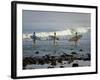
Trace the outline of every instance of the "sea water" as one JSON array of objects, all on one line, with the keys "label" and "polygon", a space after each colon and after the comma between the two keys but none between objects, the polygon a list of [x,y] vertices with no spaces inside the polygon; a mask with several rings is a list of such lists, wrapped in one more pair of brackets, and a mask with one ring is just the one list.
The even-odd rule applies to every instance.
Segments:
[{"label": "sea water", "polygon": [[[83,55],[88,54],[90,54],[90,50],[91,52],[90,48],[91,44],[90,46],[90,40],[86,39],[83,39],[78,42],[77,45],[74,45],[74,42],[71,42],[67,40],[60,40],[56,41],[56,43],[54,46],[53,41],[54,40],[36,40],[36,41],[35,45],[32,40],[26,39],[24,39],[23,42],[23,57],[28,57],[32,56],[30,57],[34,56],[32,57],[39,56],[43,56],[48,54],[51,55],[59,56],[64,53],[69,54],[72,52],[75,52],[79,54],[85,54]],[[38,52],[38,54],[35,53]]]}]

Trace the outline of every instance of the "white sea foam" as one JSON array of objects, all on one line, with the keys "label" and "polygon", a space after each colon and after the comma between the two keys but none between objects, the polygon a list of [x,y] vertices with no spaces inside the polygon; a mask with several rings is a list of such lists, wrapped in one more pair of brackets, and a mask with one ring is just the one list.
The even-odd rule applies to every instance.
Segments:
[{"label": "white sea foam", "polygon": [[[79,34],[83,34],[88,32],[90,29],[90,27],[77,27],[79,28],[71,29],[73,28],[69,29],[68,29],[60,31],[55,31],[57,36],[62,36],[73,35],[74,32],[78,32]],[[36,32],[36,36],[41,38],[45,38],[51,36],[55,35],[54,34],[54,30],[53,32]],[[32,34],[34,33],[23,33],[23,39],[30,39],[30,36],[34,35]]]}]

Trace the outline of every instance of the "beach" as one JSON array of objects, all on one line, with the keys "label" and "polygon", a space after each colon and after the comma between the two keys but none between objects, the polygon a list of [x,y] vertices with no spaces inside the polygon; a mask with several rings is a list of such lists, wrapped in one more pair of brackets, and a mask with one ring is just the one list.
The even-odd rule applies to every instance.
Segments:
[{"label": "beach", "polygon": [[37,40],[35,45],[34,43],[33,45],[32,40],[28,39],[24,39],[23,42],[23,69],[37,69],[58,68],[74,67],[79,67],[90,66],[91,64],[90,65],[91,61],[90,63],[91,58],[90,55],[91,57],[90,50],[90,45],[89,40],[85,39],[80,40],[80,41],[77,46],[73,45],[73,43],[72,43],[67,40],[62,40],[56,41],[56,45],[54,45],[52,40]]}]

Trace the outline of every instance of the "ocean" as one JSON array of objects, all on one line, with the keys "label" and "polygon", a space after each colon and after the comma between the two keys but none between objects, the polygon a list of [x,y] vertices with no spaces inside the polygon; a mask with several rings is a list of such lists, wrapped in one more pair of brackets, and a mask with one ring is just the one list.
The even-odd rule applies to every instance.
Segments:
[{"label": "ocean", "polygon": [[[33,45],[33,41],[31,40],[25,39],[27,40],[23,40],[23,57],[27,57],[34,56],[32,57],[37,56],[43,56],[47,54],[58,56],[62,54],[63,53],[70,54],[72,52],[76,52],[76,53],[85,55],[86,54],[90,54],[90,50],[91,52],[90,47],[90,40],[88,40],[84,39],[79,41],[76,47],[74,44],[74,42],[70,42],[67,40],[60,40],[56,41],[56,45],[53,44],[53,40],[37,40],[35,45],[34,43]],[[38,52],[38,54],[35,53]]]}]

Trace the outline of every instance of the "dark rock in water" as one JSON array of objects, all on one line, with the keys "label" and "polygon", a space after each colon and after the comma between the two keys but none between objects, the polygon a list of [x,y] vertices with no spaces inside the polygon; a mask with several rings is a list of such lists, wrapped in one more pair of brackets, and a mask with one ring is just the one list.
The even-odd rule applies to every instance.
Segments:
[{"label": "dark rock in water", "polygon": [[39,54],[39,51],[36,51],[35,54]]},{"label": "dark rock in water", "polygon": [[88,52],[87,56],[88,55],[89,60],[91,60],[91,56]]},{"label": "dark rock in water", "polygon": [[79,51],[83,51],[81,48]]},{"label": "dark rock in water", "polygon": [[64,68],[64,66],[60,66],[60,68]]},{"label": "dark rock in water", "polygon": [[67,55],[65,54],[67,53],[63,52],[62,51],[63,55]]},{"label": "dark rock in water", "polygon": [[51,59],[55,59],[55,56],[51,56]]},{"label": "dark rock in water", "polygon": [[23,69],[27,69],[25,68],[27,64],[28,63],[23,62]]},{"label": "dark rock in water", "polygon": [[36,64],[37,63],[37,59],[35,58],[29,57],[27,57],[23,59],[23,68],[24,70],[26,66],[32,64]]},{"label": "dark rock in water", "polygon": [[51,63],[52,66],[55,66],[56,65],[56,61],[54,60],[52,60]]},{"label": "dark rock in water", "polygon": [[69,50],[74,50],[72,48]]},{"label": "dark rock in water", "polygon": [[71,63],[75,60],[72,59],[71,58],[68,62],[69,65]]},{"label": "dark rock in water", "polygon": [[60,58],[61,56],[62,60],[65,60],[66,59],[66,55],[61,55]]},{"label": "dark rock in water", "polygon": [[82,60],[86,61],[90,61],[90,58],[85,58]]},{"label": "dark rock in water", "polygon": [[59,61],[57,62],[62,64],[62,58],[60,58],[56,61]]},{"label": "dark rock in water", "polygon": [[49,68],[53,68],[55,67],[49,66],[47,67]]},{"label": "dark rock in water", "polygon": [[72,67],[78,67],[79,66],[78,63],[74,63],[73,62]]},{"label": "dark rock in water", "polygon": [[36,64],[37,63],[36,60],[30,57],[27,57],[23,59],[23,69],[25,69],[25,67],[29,64]]},{"label": "dark rock in water", "polygon": [[75,52],[71,52],[71,54],[78,54]]},{"label": "dark rock in water", "polygon": [[39,59],[37,60],[39,65],[40,63],[41,65],[45,64],[45,61],[43,59]]}]

